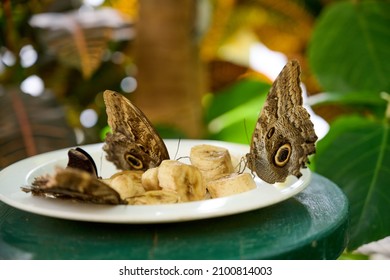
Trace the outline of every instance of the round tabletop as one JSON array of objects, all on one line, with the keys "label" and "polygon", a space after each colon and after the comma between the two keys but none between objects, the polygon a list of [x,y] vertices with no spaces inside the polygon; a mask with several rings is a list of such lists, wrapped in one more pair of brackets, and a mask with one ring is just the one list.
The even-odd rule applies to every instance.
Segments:
[{"label": "round tabletop", "polygon": [[305,190],[292,198],[272,206],[240,214],[216,218],[187,222],[160,224],[110,224],[72,221],[46,217],[19,210],[0,202],[0,259],[140,259],[144,260],[151,259],[336,259],[343,251],[347,244],[348,212],[348,200],[337,185],[314,172],[311,183]]}]

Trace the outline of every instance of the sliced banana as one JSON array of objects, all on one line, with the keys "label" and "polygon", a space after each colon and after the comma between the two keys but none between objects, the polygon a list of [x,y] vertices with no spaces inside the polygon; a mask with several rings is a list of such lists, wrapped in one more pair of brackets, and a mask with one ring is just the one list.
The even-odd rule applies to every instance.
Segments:
[{"label": "sliced banana", "polygon": [[158,168],[158,178],[159,186],[164,190],[172,191],[177,192],[179,196],[181,201],[194,201],[204,199],[206,194],[206,190],[204,180],[201,173],[198,168],[194,166],[185,164],[175,160],[164,160]]},{"label": "sliced banana", "polygon": [[191,164],[197,167],[201,172],[206,182],[208,182],[219,178],[234,171],[230,154],[228,150],[224,148],[205,144],[193,146],[190,153],[190,158]]},{"label": "sliced banana", "polygon": [[148,191],[143,194],[144,195],[133,197],[126,199],[127,203],[131,205],[146,205],[165,204],[169,204],[176,203],[180,202],[180,198],[178,194],[175,192],[163,190],[156,190],[152,191]]},{"label": "sliced banana", "polygon": [[159,190],[161,190],[161,187],[159,186],[158,175],[158,167],[153,167],[155,168],[151,168],[145,171],[142,175],[141,181],[143,186],[146,191]]},{"label": "sliced banana", "polygon": [[102,181],[109,185],[112,188],[117,191],[120,195],[121,199],[125,200],[125,199],[141,195],[145,193],[145,190],[142,185],[141,179],[143,171],[126,170],[128,171],[122,171],[114,174],[108,179],[103,179]]},{"label": "sliced banana", "polygon": [[249,173],[233,173],[212,181],[210,181],[205,185],[210,194],[211,198],[215,198],[228,196],[248,191],[257,187],[252,177]]}]

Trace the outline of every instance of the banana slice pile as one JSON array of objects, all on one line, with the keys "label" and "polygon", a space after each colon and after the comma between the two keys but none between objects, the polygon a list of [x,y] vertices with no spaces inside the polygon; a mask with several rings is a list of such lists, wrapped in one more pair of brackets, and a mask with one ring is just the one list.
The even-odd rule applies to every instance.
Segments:
[{"label": "banana slice pile", "polygon": [[176,203],[192,201],[197,201],[205,199],[223,197],[247,191],[256,188],[256,184],[253,179],[251,174],[247,173],[240,173],[235,171],[229,151],[225,148],[209,145],[199,145],[192,147],[190,154],[190,165],[176,160],[165,160],[157,167],[149,169],[144,172],[140,171],[124,171],[114,174],[110,179],[102,179],[103,182],[110,186],[120,194],[121,199],[132,205],[146,205]]}]

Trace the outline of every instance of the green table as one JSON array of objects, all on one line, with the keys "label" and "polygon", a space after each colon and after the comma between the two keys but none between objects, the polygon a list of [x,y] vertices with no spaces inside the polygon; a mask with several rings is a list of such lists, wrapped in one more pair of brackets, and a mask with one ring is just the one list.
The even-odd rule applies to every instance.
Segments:
[{"label": "green table", "polygon": [[71,221],[45,217],[15,209],[0,201],[0,259],[335,259],[343,252],[347,242],[348,214],[348,200],[336,185],[318,174],[313,174],[312,182],[303,192],[279,204],[250,212],[224,217],[189,222],[162,224],[136,225],[95,223]]}]

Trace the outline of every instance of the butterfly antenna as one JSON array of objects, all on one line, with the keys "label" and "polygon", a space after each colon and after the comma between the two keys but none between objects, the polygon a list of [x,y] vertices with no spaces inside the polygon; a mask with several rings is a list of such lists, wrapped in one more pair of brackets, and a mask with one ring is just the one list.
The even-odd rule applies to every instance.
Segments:
[{"label": "butterfly antenna", "polygon": [[[250,160],[251,156],[249,153],[249,159],[246,156],[241,158],[240,163],[239,161],[240,169],[241,171],[241,164],[245,164],[244,165],[241,172],[243,173],[248,166],[248,160]],[[251,143],[251,139],[250,141],[249,137],[246,123],[246,119],[244,119],[244,125],[245,133],[247,140],[248,145],[252,144]],[[254,176],[253,171],[251,169],[251,174],[253,178]]]},{"label": "butterfly antenna", "polygon": [[248,145],[249,145],[251,141],[250,142],[249,137],[246,123],[246,119],[242,120],[244,121],[244,127],[245,133],[247,140]]},{"label": "butterfly antenna", "polygon": [[[239,161],[235,167],[234,169],[238,171],[237,172],[238,174],[242,174],[244,172],[246,164],[245,161],[244,157],[241,157]],[[242,164],[244,163],[245,164],[244,168],[242,168]]]},{"label": "butterfly antenna", "polygon": [[174,158],[175,159],[176,159],[180,148],[181,138],[179,138],[178,141],[176,152]]},{"label": "butterfly antenna", "polygon": [[[103,156],[103,151],[101,152],[100,161],[100,165],[99,169],[100,169],[99,173],[101,176],[102,172],[102,168]],[[99,176],[98,177],[99,179]]]}]

